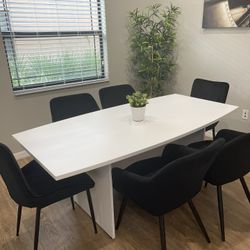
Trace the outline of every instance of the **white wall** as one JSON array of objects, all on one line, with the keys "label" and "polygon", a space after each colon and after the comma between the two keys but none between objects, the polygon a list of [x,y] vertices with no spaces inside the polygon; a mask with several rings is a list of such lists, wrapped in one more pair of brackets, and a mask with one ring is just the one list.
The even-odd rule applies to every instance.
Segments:
[{"label": "white wall", "polygon": [[191,86],[194,79],[198,77],[214,80],[225,81],[230,84],[230,88],[227,103],[238,105],[239,109],[219,123],[219,128],[231,128],[246,131],[250,131],[250,127],[249,120],[245,121],[241,119],[241,113],[243,108],[250,109],[250,29],[228,29],[204,30],[201,28],[203,11],[203,0],[190,0],[186,1],[180,0],[174,0],[173,3],[181,8],[182,13],[179,19],[178,40],[178,60],[177,83],[174,88],[177,93],[190,94]]}]

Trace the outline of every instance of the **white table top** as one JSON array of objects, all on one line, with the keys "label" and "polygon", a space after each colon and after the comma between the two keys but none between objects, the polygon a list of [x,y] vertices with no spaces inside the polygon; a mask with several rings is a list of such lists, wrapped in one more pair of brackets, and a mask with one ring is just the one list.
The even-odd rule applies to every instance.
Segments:
[{"label": "white table top", "polygon": [[146,116],[144,122],[133,122],[131,119],[131,112],[128,104],[94,112],[49,124],[22,132],[13,135],[16,140],[35,158],[54,179],[58,180],[95,169],[113,163],[174,141],[199,130],[217,121],[237,108],[236,106],[218,103],[190,97],[181,95],[174,94],[148,100],[150,101],[146,108]]}]

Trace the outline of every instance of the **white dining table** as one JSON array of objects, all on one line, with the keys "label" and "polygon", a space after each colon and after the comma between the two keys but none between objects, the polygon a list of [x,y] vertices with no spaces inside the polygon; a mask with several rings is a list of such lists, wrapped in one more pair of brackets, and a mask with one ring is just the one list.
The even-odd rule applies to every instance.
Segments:
[{"label": "white dining table", "polygon": [[[236,106],[214,102],[177,94],[173,94],[150,99],[146,109],[145,121],[139,122],[134,122],[131,118],[131,111],[128,104],[102,110],[78,116],[53,123],[48,124],[12,135],[34,159],[56,180],[58,180],[86,172],[92,177],[95,182],[95,186],[91,191],[96,218],[98,224],[111,238],[115,238],[114,208],[113,202],[112,171],[112,165],[117,162],[154,149],[204,130],[208,125],[212,124],[233,111],[237,108]],[[89,214],[87,199],[84,193],[76,196],[76,202]]]}]

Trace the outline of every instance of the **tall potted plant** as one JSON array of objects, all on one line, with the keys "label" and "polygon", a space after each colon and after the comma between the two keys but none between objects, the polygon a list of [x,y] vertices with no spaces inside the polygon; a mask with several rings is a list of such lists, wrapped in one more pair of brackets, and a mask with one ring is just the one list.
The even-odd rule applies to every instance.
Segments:
[{"label": "tall potted plant", "polygon": [[131,11],[129,15],[129,24],[130,42],[131,54],[130,58],[131,66],[137,81],[139,81],[140,85],[139,87],[142,92],[146,92],[151,97],[163,95],[164,83],[172,73],[175,66],[175,58],[174,53],[176,45],[176,24],[177,18],[180,13],[180,8],[172,5],[170,7],[162,8],[160,4],[156,4],[147,8],[145,12],[138,9]]}]

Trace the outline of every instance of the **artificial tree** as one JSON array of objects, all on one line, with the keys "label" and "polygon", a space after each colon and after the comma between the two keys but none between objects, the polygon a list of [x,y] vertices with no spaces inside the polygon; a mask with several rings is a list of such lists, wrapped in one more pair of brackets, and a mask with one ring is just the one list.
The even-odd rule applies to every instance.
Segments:
[{"label": "artificial tree", "polygon": [[164,84],[171,74],[176,65],[174,51],[175,53],[176,41],[176,28],[177,18],[180,13],[180,8],[172,5],[169,7],[163,8],[159,3],[154,5],[150,6],[145,10],[136,9],[130,12],[129,18],[130,47],[131,51],[130,58],[131,68],[137,81],[139,82],[139,87],[140,91],[146,93],[151,97],[162,95],[164,88]]}]

